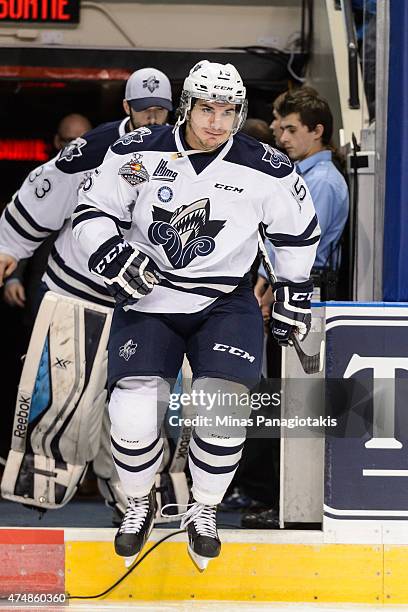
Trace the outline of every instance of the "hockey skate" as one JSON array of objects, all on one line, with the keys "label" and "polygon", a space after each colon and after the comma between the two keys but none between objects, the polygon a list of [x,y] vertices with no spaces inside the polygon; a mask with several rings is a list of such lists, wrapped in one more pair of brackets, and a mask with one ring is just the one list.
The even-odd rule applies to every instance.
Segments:
[{"label": "hockey skate", "polygon": [[216,506],[201,504],[190,497],[189,504],[190,507],[184,514],[181,521],[181,528],[187,528],[187,532],[189,541],[188,546],[188,553],[195,564],[200,571],[204,571],[211,560],[219,556],[221,548],[221,543],[218,534],[216,524]]},{"label": "hockey skate", "polygon": [[133,564],[141,550],[145,544],[152,530],[156,511],[156,491],[154,485],[149,494],[140,498],[134,497],[128,497],[128,503],[126,511],[118,531],[115,537],[115,552],[120,556],[125,557],[125,565],[128,567]]}]

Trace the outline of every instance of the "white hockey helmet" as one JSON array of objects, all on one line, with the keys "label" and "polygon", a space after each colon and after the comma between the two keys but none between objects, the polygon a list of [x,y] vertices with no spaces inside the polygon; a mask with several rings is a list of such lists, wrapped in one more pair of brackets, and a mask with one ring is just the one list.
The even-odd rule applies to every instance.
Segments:
[{"label": "white hockey helmet", "polygon": [[232,132],[233,135],[240,130],[246,118],[247,110],[246,89],[240,76],[236,68],[231,64],[223,64],[202,60],[195,65],[190,71],[189,75],[185,79],[179,105],[176,127],[182,125],[186,120],[188,111],[190,111],[192,106],[192,98],[198,98],[214,102],[229,103],[241,106],[237,112]]}]

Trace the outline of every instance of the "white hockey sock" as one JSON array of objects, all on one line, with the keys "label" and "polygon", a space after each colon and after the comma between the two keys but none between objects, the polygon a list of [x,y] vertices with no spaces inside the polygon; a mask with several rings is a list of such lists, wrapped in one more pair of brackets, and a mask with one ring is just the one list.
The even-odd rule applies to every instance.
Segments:
[{"label": "white hockey sock", "polygon": [[193,481],[192,493],[195,500],[201,503],[212,505],[220,503],[237,469],[242,453],[243,445],[246,438],[239,438],[219,439],[211,438],[201,439],[195,434],[190,442],[189,461],[189,466]]},{"label": "white hockey sock", "polygon": [[248,397],[248,389],[243,385],[234,382],[212,378],[201,378],[194,381],[193,388],[202,402],[197,414],[207,418],[203,426],[196,427],[190,442],[189,455],[189,466],[193,481],[192,492],[195,500],[201,503],[212,505],[220,503],[237,469],[241,456],[246,434],[246,427],[239,425],[242,419],[248,418],[250,411],[250,402],[243,399]]},{"label": "white hockey sock", "polygon": [[163,415],[169,400],[169,384],[159,377],[135,377],[121,380],[113,391],[109,405],[109,412],[112,424],[111,431],[111,439],[113,459],[125,493],[129,496],[136,497],[147,495],[154,483],[156,473],[160,465],[162,458],[163,443],[160,432]]}]

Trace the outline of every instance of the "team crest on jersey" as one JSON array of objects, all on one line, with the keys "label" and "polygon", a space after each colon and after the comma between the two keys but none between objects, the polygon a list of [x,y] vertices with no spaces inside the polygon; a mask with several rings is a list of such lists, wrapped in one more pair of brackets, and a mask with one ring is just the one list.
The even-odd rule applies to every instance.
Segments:
[{"label": "team crest on jersey", "polygon": [[173,192],[171,188],[167,186],[163,186],[159,188],[157,193],[158,197],[158,198],[162,203],[166,203],[170,202],[173,197]]},{"label": "team crest on jersey", "polygon": [[82,152],[81,150],[88,142],[84,139],[79,137],[69,143],[61,152],[59,156],[59,160],[65,160],[66,162],[70,162],[76,157],[82,156]]},{"label": "team crest on jersey", "polygon": [[124,358],[127,362],[129,360],[131,356],[135,354],[137,346],[138,346],[136,342],[135,344],[132,339],[129,339],[125,344],[120,347],[119,352],[119,357],[120,357]]},{"label": "team crest on jersey", "polygon": [[198,256],[208,256],[215,248],[215,238],[225,225],[226,220],[210,220],[210,201],[207,197],[189,204],[181,206],[173,212],[154,206],[152,211],[153,221],[148,230],[148,237],[153,244],[162,246],[169,261],[175,269],[180,269],[185,267]]},{"label": "team crest on jersey", "polygon": [[292,165],[290,160],[287,155],[269,145],[262,143],[265,150],[262,160],[270,164],[273,168],[278,169],[281,165],[285,165],[291,167]]},{"label": "team crest on jersey", "polygon": [[150,129],[146,127],[141,127],[123,136],[116,141],[113,146],[120,144],[127,146],[134,142],[137,143],[142,143],[144,136],[148,136],[152,133]]},{"label": "team crest on jersey", "polygon": [[128,182],[131,186],[135,186],[145,182],[149,181],[149,176],[148,172],[144,166],[142,162],[142,155],[138,153],[134,153],[130,161],[126,162],[123,166],[120,167],[118,174]]}]

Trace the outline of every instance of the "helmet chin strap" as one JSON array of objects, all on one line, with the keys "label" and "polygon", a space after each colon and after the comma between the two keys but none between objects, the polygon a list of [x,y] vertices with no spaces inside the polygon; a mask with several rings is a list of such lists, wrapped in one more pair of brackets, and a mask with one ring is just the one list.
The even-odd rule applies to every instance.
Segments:
[{"label": "helmet chin strap", "polygon": [[184,151],[179,151],[170,153],[170,159],[175,160],[191,156],[191,155],[203,153],[211,153],[217,150],[221,147],[226,144],[232,135],[231,133],[223,142],[219,144],[215,147],[211,149],[203,150],[205,149],[191,149]]},{"label": "helmet chin strap", "polygon": [[223,142],[215,147],[211,149],[206,150],[194,149],[183,151],[174,152],[170,154],[170,159],[173,160],[182,159],[180,158],[188,157],[195,154],[206,153],[211,153],[217,150],[226,143],[229,139],[229,138]]}]

